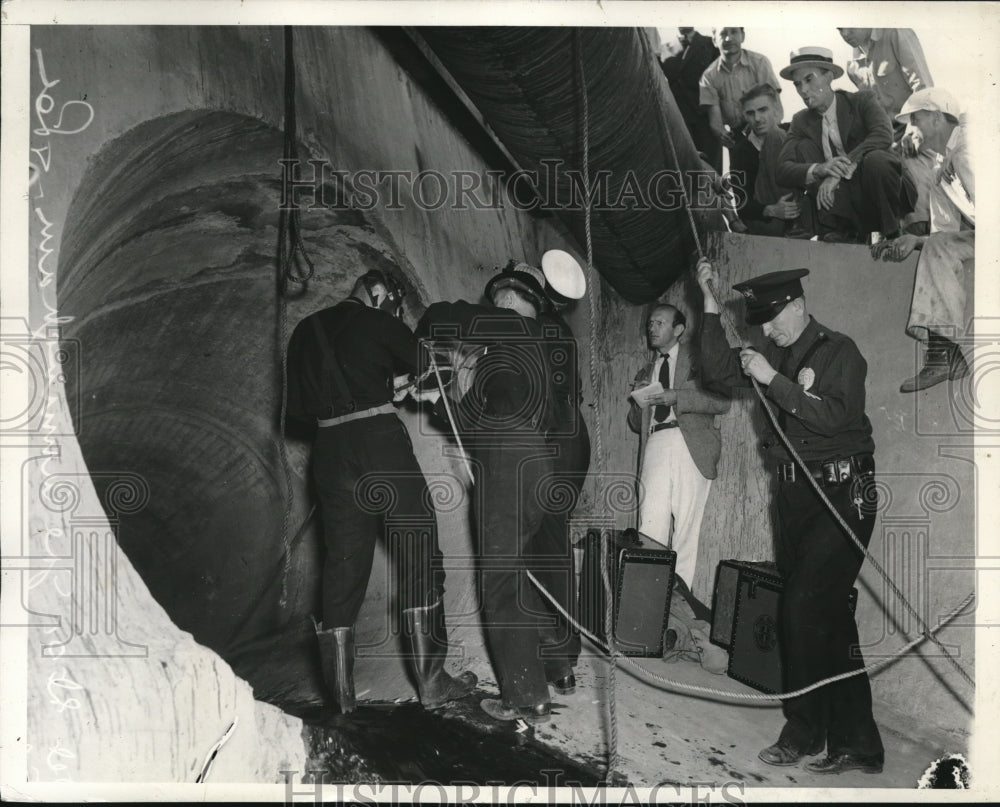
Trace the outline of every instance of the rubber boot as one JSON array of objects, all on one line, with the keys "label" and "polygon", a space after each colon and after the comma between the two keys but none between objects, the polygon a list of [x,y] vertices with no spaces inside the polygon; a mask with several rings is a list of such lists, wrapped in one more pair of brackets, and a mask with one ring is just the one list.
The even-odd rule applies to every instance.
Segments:
[{"label": "rubber boot", "polygon": [[479,679],[469,670],[454,678],[443,669],[448,650],[447,635],[442,604],[439,598],[433,605],[403,610],[403,630],[410,649],[420,702],[425,709],[434,709],[449,701],[463,697],[472,691]]},{"label": "rubber boot", "polygon": [[338,627],[324,630],[321,623],[315,628],[319,646],[322,672],[324,683],[337,702],[342,713],[346,714],[352,712],[356,705],[353,675],[354,653],[353,629],[349,627]]}]

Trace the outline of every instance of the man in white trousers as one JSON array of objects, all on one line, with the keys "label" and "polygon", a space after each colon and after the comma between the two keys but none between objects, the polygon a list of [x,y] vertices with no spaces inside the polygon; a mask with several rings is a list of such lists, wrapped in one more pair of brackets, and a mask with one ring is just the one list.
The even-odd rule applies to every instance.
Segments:
[{"label": "man in white trousers", "polygon": [[[650,312],[647,322],[647,342],[657,356],[636,375],[628,420],[629,428],[640,434],[641,474],[640,531],[653,540],[671,548],[677,553],[676,573],[690,589],[694,579],[702,517],[721,452],[721,435],[715,417],[728,411],[730,399],[702,390],[699,381],[700,374],[695,355],[688,344],[680,341],[687,328],[685,315],[671,304],[657,304]],[[664,390],[651,395],[641,395],[642,389],[658,382]]]}]

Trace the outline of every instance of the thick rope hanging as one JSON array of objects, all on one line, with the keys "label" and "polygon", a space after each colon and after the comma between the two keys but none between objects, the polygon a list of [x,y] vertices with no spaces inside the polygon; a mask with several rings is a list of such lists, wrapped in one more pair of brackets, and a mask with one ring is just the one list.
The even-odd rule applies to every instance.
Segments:
[{"label": "thick rope hanging", "polygon": [[[605,466],[602,437],[602,417],[599,391],[601,387],[597,366],[597,327],[598,317],[594,287],[596,282],[593,261],[589,164],[589,112],[588,93],[583,61],[580,29],[575,29],[573,39],[581,103],[581,123],[583,144],[582,165],[584,192],[584,218],[587,260],[587,281],[590,327],[589,371],[594,402],[595,450],[599,493],[601,484],[605,479]],[[618,731],[616,701],[616,661],[619,653],[613,641],[609,641],[612,663],[609,668],[607,683],[609,719],[608,757],[606,778],[610,781],[617,765]],[[613,591],[610,579],[610,531],[602,528],[600,545],[601,557],[601,576],[605,599],[604,627],[606,636],[613,637]]]},{"label": "thick rope hanging", "polygon": [[[285,486],[281,536],[283,559],[279,605],[283,608],[287,606],[289,577],[291,568],[292,543],[289,539],[289,529],[293,499],[293,484],[285,443],[285,423],[287,412],[287,358],[285,348],[287,340],[287,325],[286,296],[290,282],[301,284],[303,291],[314,274],[314,266],[309,258],[302,240],[298,208],[294,208],[293,200],[287,200],[291,209],[279,208],[278,237],[278,256],[276,286],[276,349],[280,366],[280,394],[278,450]],[[296,77],[293,44],[293,26],[284,26],[284,67],[285,73],[284,94],[283,156],[286,161],[282,169],[295,171],[298,161],[296,109]],[[296,269],[298,257],[306,264],[306,271],[300,274]],[[311,512],[298,532],[297,540],[311,516]]]},{"label": "thick rope hanging", "polygon": [[[847,523],[831,504],[782,429],[757,380],[751,377],[753,387],[772,425],[795,463],[805,471],[804,475],[841,527],[908,612],[916,621],[924,637],[935,644],[963,678],[975,689],[975,681],[951,654],[940,640],[936,639],[926,622],[917,612],[895,584],[881,565],[861,542]],[[681,183],[685,206],[689,214],[689,221],[700,260],[707,260],[691,211],[690,202],[685,184]],[[733,321],[714,288],[710,285],[720,311],[720,317],[744,343],[748,341]],[[661,127],[665,130],[670,149],[676,163],[676,151],[672,134],[669,128],[663,126],[662,108],[660,110]]]}]

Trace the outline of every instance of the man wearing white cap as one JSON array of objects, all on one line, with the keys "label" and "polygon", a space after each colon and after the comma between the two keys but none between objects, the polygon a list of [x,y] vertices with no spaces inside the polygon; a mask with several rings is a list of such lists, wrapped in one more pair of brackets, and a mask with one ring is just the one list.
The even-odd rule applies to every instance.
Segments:
[{"label": "man wearing white cap", "polygon": [[[531,543],[533,551],[546,560],[534,569],[534,574],[564,610],[573,614],[577,597],[569,521],[579,499],[590,465],[590,436],[580,408],[582,393],[577,344],[570,326],[559,313],[586,293],[586,281],[582,269],[572,256],[562,250],[549,250],[541,258],[542,269],[524,263],[510,264],[504,272],[531,274],[543,289],[548,302],[535,317],[541,329],[550,369],[549,427],[545,433],[546,444],[553,449],[553,473],[543,495],[544,514]],[[541,646],[546,678],[556,693],[562,695],[574,694],[576,684],[574,672],[581,650],[580,634],[546,601],[542,600],[549,617],[541,630]]]},{"label": "man wearing white cap", "polygon": [[416,393],[414,397],[433,400],[437,416],[448,419],[468,454],[476,493],[471,502],[478,540],[479,577],[484,626],[501,696],[480,701],[482,709],[497,720],[539,723],[550,720],[551,704],[548,682],[568,690],[573,671],[562,664],[546,665],[541,646],[549,644],[550,632],[545,630],[546,605],[526,574],[544,577],[548,560],[540,557],[536,539],[547,508],[544,483],[555,471],[547,435],[553,424],[552,374],[542,328],[537,319],[550,303],[532,266],[513,264],[490,279],[484,292],[488,305],[458,301],[433,303],[424,311],[415,333],[436,342],[444,335],[447,341],[482,350],[466,393],[456,390],[454,407],[436,390]]},{"label": "man wearing white cap", "polygon": [[820,47],[804,47],[791,53],[790,64],[780,71],[781,77],[791,81],[807,108],[795,114],[780,154],[777,169],[777,182],[786,187],[808,189],[816,198],[822,239],[831,242],[862,242],[869,233],[879,232],[891,238],[899,234],[901,219],[914,208],[916,190],[912,180],[905,174],[899,157],[890,150],[893,140],[892,124],[876,96],[870,91],[851,93],[832,89],[831,82],[843,75],[843,68],[835,64],[830,50]]},{"label": "man wearing white cap", "polygon": [[919,132],[924,148],[935,155],[937,166],[929,197],[930,236],[904,235],[892,241],[876,244],[872,256],[898,262],[919,251],[907,334],[927,344],[924,366],[917,375],[903,382],[899,391],[910,392],[922,390],[948,379],[960,378],[968,373],[968,365],[955,339],[964,335],[967,322],[965,281],[974,269],[975,223],[975,178],[957,103],[948,92],[940,88],[930,88],[914,93],[904,104],[897,118]]},{"label": "man wearing white cap", "polygon": [[905,136],[906,125],[895,120],[910,94],[933,86],[933,80],[918,37],[911,28],[837,28],[841,36],[854,49],[851,60],[847,61],[847,75],[859,90],[872,90],[894,124],[894,138],[902,153],[904,167],[915,183],[918,193],[914,211],[906,216],[902,223],[905,231],[925,235],[928,231],[928,192],[933,178],[934,164],[933,158],[920,148],[920,144]]}]

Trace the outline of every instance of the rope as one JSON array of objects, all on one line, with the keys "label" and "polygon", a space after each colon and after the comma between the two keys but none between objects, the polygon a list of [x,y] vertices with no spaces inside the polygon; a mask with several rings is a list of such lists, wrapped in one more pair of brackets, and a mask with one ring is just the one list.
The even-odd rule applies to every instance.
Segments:
[{"label": "rope", "polygon": [[[918,613],[896,585],[881,565],[862,543],[843,517],[832,505],[822,490],[817,481],[807,469],[804,462],[796,451],[785,433],[780,429],[776,416],[766,400],[759,382],[751,377],[754,388],[764,407],[770,421],[795,462],[805,471],[804,475],[844,531],[884,581],[892,592],[916,621],[924,636],[936,644],[946,658],[969,684],[975,689],[975,682],[941,642],[933,637],[926,622]],[[973,598],[974,594],[970,592],[969,599]]]},{"label": "rope", "polygon": [[[301,284],[303,293],[315,270],[305,248],[301,233],[299,210],[292,205],[292,209],[279,208],[278,237],[278,256],[276,286],[276,349],[280,363],[281,391],[279,414],[279,433],[277,444],[285,487],[281,534],[282,556],[280,607],[285,608],[288,602],[288,581],[290,576],[293,541],[288,540],[293,500],[293,484],[285,442],[285,423],[287,411],[287,358],[285,348],[287,340],[287,321],[286,298],[290,282]],[[296,77],[293,44],[293,27],[284,26],[285,81],[284,95],[283,158],[297,164],[298,156],[297,142]],[[306,263],[306,271],[300,274],[296,269],[298,257]],[[303,526],[310,520],[311,511]]]},{"label": "rope", "polygon": [[[804,470],[804,475],[829,511],[870,564],[883,579],[891,591],[915,620],[922,631],[923,637],[935,643],[945,657],[971,686],[975,689],[975,681],[939,640],[935,639],[927,624],[891,579],[881,565],[861,542],[848,524],[830,502],[781,428],[773,411],[766,399],[759,382],[751,376],[752,385],[773,427],[796,464]],[[686,186],[681,182],[684,200],[700,260],[707,260],[692,214]],[[720,316],[738,337],[741,333],[732,320],[727,310],[719,301],[719,297],[710,281],[709,287],[718,305]],[[676,153],[672,133],[666,128],[667,139],[676,164]],[[970,599],[975,595],[970,593]]]},{"label": "rope", "polygon": [[[664,677],[643,668],[630,658],[610,651],[608,642],[602,641],[575,620],[535,576],[528,570],[527,576],[563,617],[595,646],[611,656],[612,668],[622,659],[625,665],[639,671],[645,676],[664,686],[704,694],[751,701],[778,701],[800,696],[834,682],[865,673],[876,671],[904,656],[927,639],[937,644],[934,635],[964,611],[974,599],[972,592],[932,630],[926,631],[890,656],[857,669],[829,677],[797,690],[785,693],[765,694],[748,693],[689,684]],[[963,701],[963,706],[972,714],[972,709]]]},{"label": "rope", "polygon": [[[751,376],[752,385],[773,427],[795,463],[804,471],[804,476],[842,529],[869,562],[871,566],[881,577],[891,592],[916,621],[923,636],[935,644],[964,680],[974,689],[975,683],[972,677],[951,654],[942,642],[934,637],[925,620],[921,617],[875,557],[860,540],[847,522],[830,502],[817,481],[808,470],[804,462],[779,424],[776,416],[766,398],[759,382]],[[720,317],[739,337],[741,333],[729,315],[727,309],[719,303]],[[718,304],[718,295],[715,291],[714,286],[710,283],[712,293]],[[970,593],[968,599],[974,599],[974,593]]]},{"label": "rope", "polygon": [[[876,661],[858,669],[832,676],[792,692],[773,694],[746,693],[688,684],[671,680],[645,669],[630,658],[625,658],[625,663],[660,684],[698,693],[729,697],[741,700],[754,701],[764,701],[783,700],[800,696],[829,684],[858,675],[877,671],[910,652],[919,645],[927,640],[937,643],[934,635],[965,610],[975,597],[970,593],[960,605],[947,615],[935,629],[928,631],[914,639],[891,656]],[[973,709],[962,700],[963,707],[971,714]]]},{"label": "rope", "polygon": [[430,359],[431,367],[435,376],[449,423],[452,425],[452,431],[459,449],[459,453],[463,461],[464,466],[467,472],[471,483],[475,484],[475,479],[470,462],[466,453],[458,432],[457,424],[453,417],[447,394],[435,360],[432,351],[428,351]]},{"label": "rope", "polygon": [[[288,209],[279,208],[279,256],[281,293],[285,292],[289,281],[302,284],[304,288],[314,274],[315,268],[308,255],[301,234],[300,211],[294,204],[290,204]],[[285,103],[283,153],[284,160],[291,161],[293,173],[298,161],[296,94],[296,74],[293,44],[293,26],[284,26],[285,77],[284,96]],[[299,273],[296,268],[296,257],[300,257],[306,264],[305,272]]]},{"label": "rope", "polygon": [[260,587],[261,595],[257,598],[239,623],[231,632],[231,636],[236,637],[240,636],[245,627],[252,621],[261,606],[265,602],[264,598],[280,575],[285,573],[287,568],[285,560],[302,539],[317,511],[317,506],[314,502],[305,518],[288,544],[288,551],[279,562],[275,565],[267,583]]},{"label": "rope", "polygon": [[[582,55],[581,35],[579,29],[575,29],[573,39],[578,75],[582,117],[581,124],[583,140],[582,163],[584,202],[584,218],[588,276],[587,283],[590,329],[589,371],[594,402],[595,446],[598,486],[605,477],[605,467],[602,436],[602,419],[599,390],[601,386],[597,366],[597,330],[594,326],[598,319],[594,287],[596,282],[593,261],[593,250],[589,164],[589,110],[588,93]],[[609,669],[607,685],[608,692],[609,732],[607,771],[606,778],[611,781],[618,761],[618,731],[616,701],[616,673],[618,652],[612,641],[610,649],[613,662]],[[613,600],[610,576],[610,535],[608,530],[601,530],[601,576],[605,597],[604,623],[606,636],[611,637],[613,632]]]},{"label": "rope", "polygon": [[[656,117],[661,144],[661,148],[664,141],[664,133],[673,160],[673,164],[677,171],[681,173],[681,168],[672,134],[669,125],[664,119],[663,105],[654,97],[653,104],[657,111]],[[705,260],[705,255],[698,232],[683,175],[680,183],[684,199],[684,207],[693,236],[700,261]],[[640,31],[640,37],[648,60],[656,66],[656,60],[651,51],[648,40]],[[654,96],[656,95],[656,88],[655,79],[653,79],[652,87]],[[650,71],[651,75],[655,76],[660,70]]]}]

